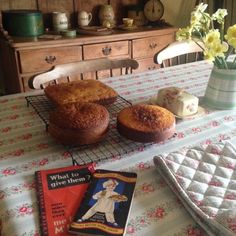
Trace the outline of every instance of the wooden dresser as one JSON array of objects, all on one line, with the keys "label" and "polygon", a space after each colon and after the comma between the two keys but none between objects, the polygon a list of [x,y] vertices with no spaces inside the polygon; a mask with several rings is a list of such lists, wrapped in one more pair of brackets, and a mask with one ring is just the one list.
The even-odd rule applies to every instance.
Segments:
[{"label": "wooden dresser", "polygon": [[139,63],[139,67],[134,73],[157,68],[157,64],[154,63],[154,55],[163,48],[167,46],[170,42],[174,41],[176,29],[171,27],[166,27],[162,28],[141,28],[135,31],[130,31],[114,30],[113,34],[98,36],[78,35],[74,38],[63,37],[55,40],[51,39],[25,38],[10,38],[2,33],[0,40],[0,63],[3,74],[6,94],[29,91],[28,84],[28,78],[31,76],[51,69],[54,65],[90,59],[106,57],[115,58],[135,58]]}]

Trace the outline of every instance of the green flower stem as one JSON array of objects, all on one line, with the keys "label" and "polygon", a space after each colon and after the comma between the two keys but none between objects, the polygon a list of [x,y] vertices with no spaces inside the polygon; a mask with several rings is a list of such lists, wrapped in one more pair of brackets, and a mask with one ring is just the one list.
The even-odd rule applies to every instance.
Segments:
[{"label": "green flower stem", "polygon": [[226,62],[228,58],[233,52],[234,50],[234,48],[230,46],[230,48],[227,53],[226,56]]},{"label": "green flower stem", "polygon": [[[198,30],[196,28],[196,33],[198,33],[199,37],[200,38],[196,38],[198,39],[201,38],[200,39],[203,43],[203,38],[202,33]],[[195,41],[193,37],[192,40],[197,44],[198,44],[196,40]],[[205,49],[203,48],[199,45],[203,50]]]},{"label": "green flower stem", "polygon": [[200,48],[204,51],[204,49],[197,41],[193,40]]},{"label": "green flower stem", "polygon": [[216,67],[218,67],[220,69],[228,69],[228,66],[226,62],[223,58],[216,57],[215,60],[214,65],[215,63]]},{"label": "green flower stem", "polygon": [[224,38],[223,39],[224,35],[224,22],[221,22],[223,23],[219,26],[221,26],[220,29],[221,33],[220,31],[221,40],[221,44],[222,43]]},{"label": "green flower stem", "polygon": [[211,22],[210,20],[211,24],[211,28],[214,29],[214,22],[211,18]]},{"label": "green flower stem", "polygon": [[232,64],[231,69],[234,69],[234,65],[236,64],[236,56],[235,56],[233,61]]},{"label": "green flower stem", "polygon": [[226,59],[221,58],[222,60],[221,59],[222,63],[221,63],[223,67],[222,69],[229,69],[228,66],[228,65],[225,60]]},{"label": "green flower stem", "polygon": [[225,69],[229,69],[228,66],[228,65],[225,60],[226,59],[222,59],[224,66],[225,64]]}]

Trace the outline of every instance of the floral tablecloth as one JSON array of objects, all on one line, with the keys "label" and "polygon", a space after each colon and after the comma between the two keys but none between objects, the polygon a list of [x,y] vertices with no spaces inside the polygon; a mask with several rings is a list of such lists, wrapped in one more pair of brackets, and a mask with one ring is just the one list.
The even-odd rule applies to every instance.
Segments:
[{"label": "floral tablecloth", "polygon": [[[26,106],[25,96],[29,94],[18,94],[0,97],[0,217],[2,224],[2,236],[35,236],[40,235],[34,178],[34,174],[36,170],[53,168],[71,165],[71,159],[65,149],[54,141],[45,131],[45,125],[32,108]],[[209,144],[213,142],[230,139],[232,143],[236,143],[236,110],[215,110],[205,107],[204,114],[193,119],[183,120],[177,120],[177,133],[175,137],[168,141],[153,145],[144,150],[140,150],[134,153],[112,159],[104,163],[98,163],[98,167],[116,170],[134,171],[138,173],[138,180],[135,191],[135,195],[127,227],[126,235],[146,235],[150,236],[167,235],[184,236],[205,235],[184,208],[180,202],[172,192],[156,170],[153,161],[153,156],[166,152],[177,150],[182,147],[200,144]],[[120,95],[134,103],[144,102],[157,93],[158,89],[169,86],[178,86],[198,96],[203,96],[212,66],[206,62],[202,61],[194,63],[171,67],[137,74],[122,76],[104,80],[109,85],[117,90]]]}]

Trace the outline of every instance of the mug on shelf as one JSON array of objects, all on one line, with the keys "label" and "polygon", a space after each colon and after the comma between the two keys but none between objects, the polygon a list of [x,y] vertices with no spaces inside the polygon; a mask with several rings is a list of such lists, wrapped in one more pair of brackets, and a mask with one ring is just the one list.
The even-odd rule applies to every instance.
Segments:
[{"label": "mug on shelf", "polygon": [[135,21],[131,18],[123,18],[122,20],[125,27],[132,27],[133,25],[133,21]]},{"label": "mug on shelf", "polygon": [[90,22],[92,19],[92,13],[88,13],[85,11],[82,11],[78,12],[78,25],[81,26],[88,26]]}]

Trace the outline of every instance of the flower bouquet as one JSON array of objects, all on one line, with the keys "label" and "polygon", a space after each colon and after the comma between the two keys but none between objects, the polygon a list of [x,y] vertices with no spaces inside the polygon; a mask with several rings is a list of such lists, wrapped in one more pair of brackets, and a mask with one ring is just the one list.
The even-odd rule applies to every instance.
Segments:
[{"label": "flower bouquet", "polygon": [[208,5],[202,3],[197,6],[191,14],[190,25],[185,28],[179,29],[176,34],[176,38],[178,41],[187,40],[192,40],[197,44],[203,49],[204,59],[212,61],[217,68],[222,69],[235,69],[236,63],[236,56],[234,59],[233,63],[228,64],[227,61],[229,55],[235,53],[236,45],[236,24],[229,27],[226,31],[225,26],[225,18],[228,14],[226,9],[219,9],[211,15],[206,12]]},{"label": "flower bouquet", "polygon": [[[204,59],[213,62],[214,66],[209,79],[203,100],[205,104],[211,107],[219,109],[236,109],[236,58],[234,55],[236,48],[236,24],[225,30],[225,18],[228,14],[226,9],[219,9],[211,15],[206,12],[207,6],[209,5],[201,3],[201,4],[197,6],[191,14],[190,25],[185,28],[179,29],[176,34],[176,38],[178,41],[185,40],[191,40],[193,41],[202,48]],[[228,58],[232,55],[230,59]]]}]

